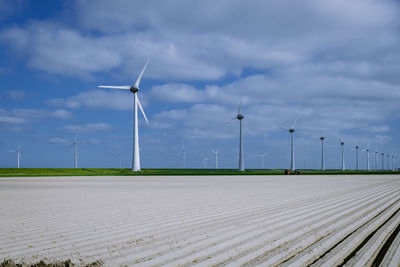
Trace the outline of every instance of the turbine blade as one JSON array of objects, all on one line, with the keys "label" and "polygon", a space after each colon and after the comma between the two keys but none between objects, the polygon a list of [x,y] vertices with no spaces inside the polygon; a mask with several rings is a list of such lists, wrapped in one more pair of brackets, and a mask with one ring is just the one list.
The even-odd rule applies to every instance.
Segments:
[{"label": "turbine blade", "polygon": [[291,129],[286,127],[280,126],[279,127],[285,130],[289,130],[288,131]]},{"label": "turbine blade", "polygon": [[243,96],[241,96],[240,105],[239,104],[238,114],[240,114],[243,100]]},{"label": "turbine blade", "polygon": [[106,88],[119,89],[128,90],[132,87],[130,86],[97,86],[100,88]]},{"label": "turbine blade", "polygon": [[135,87],[139,88],[139,85],[142,77],[147,66],[149,62],[149,59],[144,66],[140,74],[139,75],[139,76],[136,81],[134,85],[135,85]]},{"label": "turbine blade", "polygon": [[294,129],[295,126],[297,122],[297,118],[296,118],[291,128]]},{"label": "turbine blade", "polygon": [[148,125],[149,123],[149,122],[143,109],[140,101],[138,97],[137,98],[137,102],[140,109],[147,123]]},{"label": "turbine blade", "polygon": [[225,122],[225,124],[226,124],[238,118],[237,117],[236,115],[235,117],[234,117],[231,119]]}]

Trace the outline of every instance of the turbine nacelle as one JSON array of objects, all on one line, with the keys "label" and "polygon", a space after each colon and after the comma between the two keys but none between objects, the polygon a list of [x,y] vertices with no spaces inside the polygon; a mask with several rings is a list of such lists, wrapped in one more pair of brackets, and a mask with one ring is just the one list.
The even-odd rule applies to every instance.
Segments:
[{"label": "turbine nacelle", "polygon": [[131,86],[129,90],[133,93],[137,93],[139,90],[140,89],[135,86]]},{"label": "turbine nacelle", "polygon": [[322,141],[326,138],[321,136],[320,139]]},{"label": "turbine nacelle", "polygon": [[242,114],[238,113],[239,114],[235,117],[239,120],[242,120],[244,117]]},{"label": "turbine nacelle", "polygon": [[294,133],[295,131],[295,129],[291,128],[288,130],[290,133]]}]

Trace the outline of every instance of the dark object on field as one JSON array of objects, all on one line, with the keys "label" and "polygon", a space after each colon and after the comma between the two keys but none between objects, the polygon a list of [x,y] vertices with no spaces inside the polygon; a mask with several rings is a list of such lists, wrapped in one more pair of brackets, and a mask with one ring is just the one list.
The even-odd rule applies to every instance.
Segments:
[{"label": "dark object on field", "polygon": [[291,173],[290,174],[290,169],[286,169],[285,171],[285,175],[290,175]]},{"label": "dark object on field", "polygon": [[296,175],[301,175],[301,172],[300,171],[296,171],[295,174]]}]

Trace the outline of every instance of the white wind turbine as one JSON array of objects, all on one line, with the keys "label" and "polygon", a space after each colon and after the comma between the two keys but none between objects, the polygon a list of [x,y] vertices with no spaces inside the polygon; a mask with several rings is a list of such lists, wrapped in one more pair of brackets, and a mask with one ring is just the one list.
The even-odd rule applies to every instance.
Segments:
[{"label": "white wind turbine", "polygon": [[216,150],[211,149],[212,153],[214,153],[215,157],[215,168],[218,169],[218,156],[219,150],[218,149]]},{"label": "white wind turbine", "polygon": [[374,153],[375,159],[374,157],[375,161],[375,170],[378,170],[378,153],[375,149]]},{"label": "white wind turbine", "polygon": [[241,110],[243,97],[242,96],[240,103],[237,115],[233,118],[232,119],[232,120],[236,119],[239,120],[240,125],[239,132],[239,166],[238,170],[240,171],[244,171],[244,165],[243,148],[243,144],[242,125],[242,121],[244,118],[245,117],[241,114]]},{"label": "white wind turbine", "polygon": [[208,157],[204,156],[205,155],[202,155],[203,161],[203,165],[204,169],[206,169],[206,165],[208,159],[209,161]]},{"label": "white wind turbine", "polygon": [[322,150],[321,155],[321,170],[325,170],[324,152],[324,143],[325,137],[322,136],[320,137]]},{"label": "white wind turbine", "polygon": [[356,154],[356,170],[360,169],[359,168],[359,146],[357,145],[355,146]]},{"label": "white wind turbine", "polygon": [[20,168],[21,154],[21,145],[19,145],[16,150],[11,150],[7,152],[16,152],[17,154],[17,168]]},{"label": "white wind turbine", "polygon": [[382,168],[380,169],[384,170],[384,152],[381,152],[382,162]]},{"label": "white wind turbine", "polygon": [[75,138],[72,144],[73,144],[74,148],[74,168],[77,168],[78,164],[78,149],[77,145],[78,147],[77,135],[75,135]]},{"label": "white wind turbine", "polygon": [[370,148],[368,144],[368,147],[365,149],[361,151],[366,152],[367,152],[367,169],[368,171],[372,170],[370,168]]},{"label": "white wind turbine", "polygon": [[148,125],[149,123],[142,106],[138,97],[137,92],[139,91],[139,87],[141,79],[146,68],[148,64],[148,61],[147,61],[133,86],[99,86],[97,87],[104,88],[109,88],[116,89],[129,90],[134,96],[134,129],[133,148],[132,171],[141,171],[140,162],[139,142],[138,127],[138,106],[141,111]]},{"label": "white wind turbine", "polygon": [[390,164],[390,156],[391,155],[387,154],[387,170],[391,169],[390,168],[389,166]]},{"label": "white wind turbine", "polygon": [[298,119],[296,119],[290,128],[285,127],[281,127],[281,128],[286,130],[289,131],[291,140],[291,162],[290,167],[291,171],[294,171],[295,169],[294,150],[294,134],[295,130],[294,128],[296,124],[297,120]]},{"label": "white wind turbine", "polygon": [[341,147],[341,168],[344,172],[345,168],[344,153],[344,142],[340,140],[339,140]]},{"label": "white wind turbine", "polygon": [[261,168],[264,169],[264,159],[266,154],[265,153],[263,154],[258,154],[258,158],[259,156],[261,160]]},{"label": "white wind turbine", "polygon": [[182,152],[181,150],[182,154],[182,166],[184,170],[186,167],[186,159],[185,148],[184,143],[183,141],[182,148]]}]

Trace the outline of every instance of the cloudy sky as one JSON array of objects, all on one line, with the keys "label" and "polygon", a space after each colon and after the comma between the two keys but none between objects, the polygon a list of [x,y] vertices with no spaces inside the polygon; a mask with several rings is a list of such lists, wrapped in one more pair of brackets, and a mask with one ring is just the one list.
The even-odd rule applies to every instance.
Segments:
[{"label": "cloudy sky", "polygon": [[[133,96],[129,92],[100,89],[98,85],[128,85],[133,83],[146,60],[151,59],[141,83],[140,97],[150,122],[148,126],[140,116],[140,140],[142,167],[181,167],[181,146],[185,144],[187,167],[198,168],[203,166],[202,155],[210,158],[207,167],[215,167],[210,149],[220,149],[220,166],[236,169],[238,157],[238,120],[230,121],[237,112],[241,97],[243,97],[245,164],[246,168],[259,168],[261,164],[259,154],[265,153],[265,167],[270,168],[288,168],[290,156],[290,135],[279,126],[288,126],[298,119],[295,135],[296,168],[318,168],[320,160],[320,135],[326,136],[327,168],[340,168],[339,138],[345,142],[347,168],[354,168],[355,158],[354,145],[393,154],[399,152],[400,70],[400,2],[393,0],[318,0],[290,1],[274,0],[166,1],[96,0],[58,1],[0,0],[0,167],[16,167],[16,153],[10,152],[22,144],[22,167],[73,167],[72,139],[79,134],[79,167],[117,167],[120,153],[123,167],[130,167],[132,152]],[[361,167],[366,167],[366,153],[361,153]]]}]

